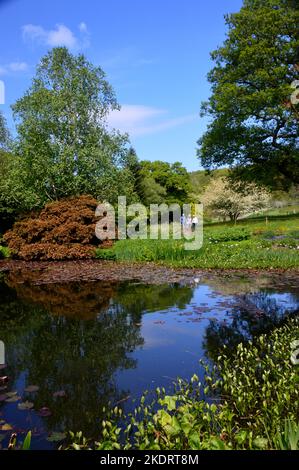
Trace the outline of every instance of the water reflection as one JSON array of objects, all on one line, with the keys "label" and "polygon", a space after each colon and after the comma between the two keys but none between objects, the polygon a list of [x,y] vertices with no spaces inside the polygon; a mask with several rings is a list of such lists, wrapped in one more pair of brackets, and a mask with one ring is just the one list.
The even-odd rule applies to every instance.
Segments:
[{"label": "water reflection", "polygon": [[[241,341],[246,341],[282,322],[287,315],[298,314],[299,302],[298,290],[294,286],[278,290],[264,286],[260,289],[247,279],[242,285],[242,295],[236,294],[237,286],[234,291],[227,281],[202,282],[199,286],[161,285],[145,285],[138,283],[109,283],[97,282],[39,285],[22,278],[19,274],[10,274],[0,282],[0,339],[6,343],[7,367],[2,373],[10,377],[8,388],[0,391],[0,396],[15,389],[22,398],[33,402],[35,410],[27,412],[17,410],[17,404],[0,400],[1,419],[12,424],[14,430],[25,431],[30,428],[35,431],[34,448],[48,448],[54,445],[47,442],[46,438],[52,431],[81,430],[88,436],[97,437],[102,408],[108,404],[122,403],[127,397],[134,398],[145,389],[171,385],[171,381],[179,375],[188,378],[198,369],[198,360],[205,356],[213,360],[225,343],[232,349]],[[40,389],[34,394],[23,391],[29,385],[37,385]],[[37,411],[47,406],[49,416],[40,417]]]},{"label": "water reflection", "polygon": [[[109,297],[105,288],[101,295],[105,300],[101,304],[100,316],[95,320],[82,320],[85,314],[72,318],[57,315],[59,306],[53,303],[50,310],[54,315],[50,315],[41,307],[34,307],[20,301],[15,309],[14,294],[8,303],[2,303],[0,310],[1,323],[0,334],[6,344],[6,361],[8,365],[7,373],[11,378],[10,382],[18,381],[22,373],[26,374],[24,385],[38,384],[40,390],[35,394],[34,405],[36,410],[46,407],[50,409],[52,415],[46,418],[46,426],[49,430],[76,429],[82,428],[88,435],[95,435],[103,406],[110,402],[115,403],[123,399],[128,394],[128,390],[119,390],[115,383],[114,376],[115,370],[131,369],[136,367],[136,360],[129,355],[138,346],[143,345],[143,339],[140,334],[140,327],[126,314],[102,308],[109,305]],[[86,295],[81,297],[81,306],[84,312],[85,300],[88,310],[87,319],[95,307],[89,296],[87,288]],[[67,398],[53,396],[57,391],[64,391]],[[46,307],[50,299],[46,295]],[[61,298],[61,304],[64,305],[65,299]],[[78,307],[78,298],[77,302],[74,313]],[[75,290],[71,288],[69,295]],[[28,293],[27,285],[24,292]],[[69,305],[68,316],[71,309]]]},{"label": "water reflection", "polygon": [[233,350],[239,343],[248,341],[259,335],[270,331],[284,322],[289,315],[298,315],[299,311],[299,299],[298,295],[290,295],[286,297],[276,294],[272,294],[266,291],[239,296],[235,296],[235,300],[231,308],[220,322],[215,319],[211,319],[209,325],[206,330],[204,345],[209,357],[215,359],[225,344],[229,350]]}]

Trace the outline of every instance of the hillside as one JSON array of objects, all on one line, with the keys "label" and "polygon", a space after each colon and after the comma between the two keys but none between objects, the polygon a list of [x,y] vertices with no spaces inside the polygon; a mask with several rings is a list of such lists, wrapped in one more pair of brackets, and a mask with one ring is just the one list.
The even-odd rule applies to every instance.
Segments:
[{"label": "hillside", "polygon": [[219,170],[215,170],[209,173],[205,170],[201,170],[189,173],[192,189],[192,194],[195,195],[199,195],[203,193],[210,183],[212,179],[213,178],[217,178],[222,177],[227,175],[228,171],[227,169],[221,169]]}]

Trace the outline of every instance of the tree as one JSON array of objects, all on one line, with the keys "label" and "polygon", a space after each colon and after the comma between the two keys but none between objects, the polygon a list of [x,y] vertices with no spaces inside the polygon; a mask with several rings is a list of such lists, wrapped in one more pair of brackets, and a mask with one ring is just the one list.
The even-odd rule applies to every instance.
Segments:
[{"label": "tree", "polygon": [[166,202],[167,196],[167,192],[166,188],[157,183],[155,179],[149,176],[145,176],[141,181],[140,185],[141,193],[141,200],[144,205],[148,207],[152,204],[161,204]]},{"label": "tree", "polygon": [[16,208],[16,193],[19,193],[20,197],[26,198],[27,194],[22,196],[22,191],[19,192],[20,186],[20,181],[16,178],[12,178],[13,174],[15,159],[13,155],[9,151],[10,143],[10,134],[7,128],[6,120],[0,111],[0,234],[10,227],[14,220],[14,216]]},{"label": "tree", "polygon": [[9,130],[8,132],[6,121],[1,111],[0,112],[0,150],[6,150],[10,139]]},{"label": "tree", "polygon": [[243,181],[255,181],[270,187],[287,189],[294,183],[299,183],[299,154],[298,121],[299,113],[295,90],[295,80],[299,78],[299,5],[297,0],[244,0],[244,4],[240,12],[226,17],[226,22],[229,29],[227,38],[223,45],[211,54],[216,65],[208,76],[212,87],[212,95],[208,102],[202,105],[202,114],[208,116],[212,119],[207,131],[199,141],[198,154],[204,167],[210,169],[226,165],[232,169],[231,177]]},{"label": "tree", "polygon": [[206,190],[202,197],[202,202],[204,206],[204,209],[208,209],[215,215],[223,219],[230,218],[230,220],[236,222],[240,216],[253,213],[259,211],[268,207],[270,200],[270,196],[269,192],[260,188],[253,184],[247,185],[246,191],[242,193],[229,185],[229,181],[225,178],[217,178],[212,181]]},{"label": "tree", "polygon": [[[191,188],[189,175],[186,169],[178,162],[171,164],[166,162],[158,161],[151,162],[149,161],[142,161],[140,173],[143,179],[142,187],[145,192],[142,200],[146,199],[148,203],[157,203],[157,199],[168,204],[172,204],[176,203],[181,204],[188,203],[189,199],[189,195]],[[157,193],[157,198],[152,197],[150,201],[150,193]]]},{"label": "tree", "polygon": [[127,138],[115,131],[109,132],[106,123],[107,114],[118,107],[113,90],[106,80],[102,68],[93,66],[83,55],[74,56],[64,47],[55,48],[42,58],[30,88],[25,94],[13,107],[14,115],[17,122],[18,137],[15,147],[15,154],[20,157],[20,171],[23,175],[26,187],[33,188],[37,198],[37,205],[42,206],[48,201],[79,194],[90,194],[97,198],[114,202],[119,194],[130,195],[132,191],[132,176],[125,166],[127,154]]},{"label": "tree", "polygon": [[130,147],[128,151],[127,157],[126,160],[126,168],[131,174],[133,178],[134,191],[139,200],[142,200],[143,192],[143,179],[141,174],[141,170],[142,168],[141,163],[138,158],[137,154],[134,148]]}]

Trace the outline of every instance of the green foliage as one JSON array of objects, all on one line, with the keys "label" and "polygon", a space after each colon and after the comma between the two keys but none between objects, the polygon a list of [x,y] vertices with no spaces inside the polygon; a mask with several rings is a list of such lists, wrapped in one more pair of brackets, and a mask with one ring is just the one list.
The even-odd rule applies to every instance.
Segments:
[{"label": "green foliage", "polygon": [[298,105],[291,103],[291,96],[294,91],[291,86],[292,82],[298,78],[299,62],[298,52],[299,48],[299,36],[298,31],[299,13],[298,4],[285,0],[246,0],[240,12],[227,16],[228,36],[224,44],[211,54],[216,65],[208,76],[212,87],[212,95],[208,102],[202,105],[202,114],[213,118],[208,130],[199,141],[200,148],[198,154],[205,168],[212,168],[227,165],[234,168],[232,175],[243,180],[261,182],[272,187],[280,187],[289,188],[291,184],[299,182],[298,114]]},{"label": "green foliage", "polygon": [[74,56],[65,48],[55,48],[40,60],[36,75],[29,90],[13,106],[14,116],[17,122],[18,137],[15,146],[15,153],[18,157],[18,173],[26,188],[31,188],[35,196],[35,205],[41,206],[47,201],[80,194],[91,194],[99,200],[116,201],[118,194],[128,195],[131,200],[133,191],[132,175],[126,167],[127,149],[126,150],[127,138],[114,131],[108,132],[106,122],[108,113],[118,108],[114,93],[109,85],[101,68],[93,66],[83,55]]},{"label": "green foliage", "polygon": [[15,216],[23,211],[39,206],[39,199],[34,191],[31,187],[26,186],[24,174],[21,164],[21,158],[9,152],[0,150],[0,214],[4,221],[9,220],[14,220]]},{"label": "green foliage", "polygon": [[116,260],[116,255],[112,249],[96,249],[96,257],[97,259],[106,260]]},{"label": "green foliage", "polygon": [[22,211],[22,209],[34,206],[36,201],[31,188],[25,188],[22,175],[18,168],[19,159],[14,155],[10,151],[11,144],[9,132],[6,125],[6,121],[0,111],[0,232],[3,232],[5,228],[9,227],[13,221],[16,213]]},{"label": "green foliage", "polygon": [[299,450],[299,423],[298,425],[290,420],[291,419],[286,419],[285,422],[284,430],[280,433],[278,433],[276,440],[275,438],[276,447],[280,450]]},{"label": "green foliage", "polygon": [[184,204],[189,202],[189,194],[191,189],[189,175],[186,169],[178,162],[171,164],[166,162],[158,161],[151,162],[149,161],[143,161],[139,164],[141,165],[140,172],[142,179],[142,190],[141,199],[146,205],[164,202],[168,204],[178,203],[179,204]]},{"label": "green foliage", "polygon": [[31,438],[32,434],[31,431],[29,431],[26,436],[22,446],[22,450],[30,450],[31,444]]},{"label": "green foliage", "polygon": [[107,256],[118,261],[143,262],[156,262],[180,268],[221,269],[251,269],[264,268],[268,269],[277,268],[287,269],[299,267],[298,246],[299,248],[298,231],[299,221],[298,217],[268,220],[264,218],[257,220],[250,219],[239,221],[237,226],[230,223],[215,224],[204,227],[204,244],[200,250],[192,251],[185,251],[184,240],[149,240],[133,240],[129,239],[117,241],[112,249],[108,250],[109,254],[101,254],[102,250],[98,250],[97,257],[103,259],[108,259]]},{"label": "green foliage", "polygon": [[154,177],[146,176],[141,179],[140,186],[140,199],[145,206],[148,207],[152,204],[161,204],[165,202],[167,197],[167,192],[166,188],[157,183]]},{"label": "green foliage", "polygon": [[213,179],[226,177],[228,174],[228,169],[221,169],[219,170],[209,171],[205,171],[201,170],[189,173],[191,188],[192,195],[199,197],[205,190],[209,185]]},{"label": "green foliage", "polygon": [[0,112],[0,149],[2,149],[2,150],[7,148],[10,139],[9,130],[8,132],[6,121],[1,111]]},{"label": "green foliage", "polygon": [[[106,417],[102,423],[99,442],[92,444],[86,441],[81,434],[71,434],[74,443],[69,447],[74,449],[93,448],[100,450],[122,449],[157,450],[274,450],[297,450],[299,441],[298,388],[298,370],[290,362],[290,344],[299,336],[299,318],[288,319],[287,324],[275,330],[268,335],[263,335],[245,345],[240,343],[232,355],[223,350],[212,369],[206,366],[205,382],[200,384],[198,376],[194,375],[189,383],[178,378],[172,395],[167,395],[164,389],[157,389],[155,398],[150,401],[146,392],[132,414],[124,415],[122,409],[117,407],[106,411]],[[210,400],[202,400],[203,394]]]},{"label": "green foliage", "polygon": [[2,259],[9,258],[10,256],[10,250],[6,247],[0,245],[0,259]]},{"label": "green foliage", "polygon": [[225,220],[228,218],[232,221],[237,221],[240,217],[257,212],[268,207],[270,202],[270,193],[264,189],[253,184],[249,184],[245,185],[241,188],[232,184],[227,178],[218,178],[212,180],[201,197],[205,212],[208,212]]},{"label": "green foliage", "polygon": [[171,261],[184,259],[184,244],[182,241],[166,240],[131,240],[121,240],[116,243],[113,249],[114,251],[116,260],[121,261],[139,261],[141,262]]},{"label": "green foliage", "polygon": [[212,232],[208,239],[210,243],[215,244],[223,242],[234,241],[240,241],[247,240],[251,238],[251,233],[245,228],[233,228],[229,229],[225,229],[220,232]]}]

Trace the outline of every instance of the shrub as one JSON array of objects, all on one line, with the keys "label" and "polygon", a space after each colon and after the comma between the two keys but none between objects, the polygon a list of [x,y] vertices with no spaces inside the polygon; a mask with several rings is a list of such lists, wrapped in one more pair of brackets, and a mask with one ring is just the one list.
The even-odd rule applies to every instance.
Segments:
[{"label": "shrub", "polygon": [[232,241],[240,241],[247,240],[251,238],[251,236],[250,232],[246,230],[244,228],[242,229],[225,229],[218,232],[220,233],[207,234],[207,236],[206,236],[210,243],[218,243]]},{"label": "shrub", "polygon": [[[77,259],[87,259],[95,257],[95,249],[100,246],[100,242],[95,235],[95,225],[98,219],[95,216],[95,211],[98,204],[96,200],[90,196],[83,195],[83,196],[66,199],[47,204],[43,210],[38,214],[33,214],[29,217],[14,224],[14,228],[4,235],[4,240],[8,246],[13,256],[25,260],[54,260]],[[107,247],[111,245],[111,242],[106,241],[101,246]]]},{"label": "shrub", "polygon": [[8,248],[3,246],[0,246],[0,259],[2,259],[9,258],[10,256],[10,252]]}]

